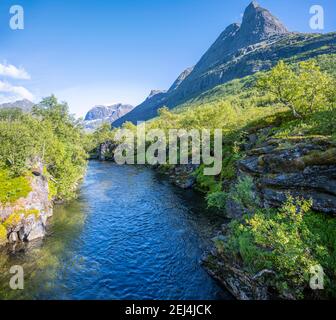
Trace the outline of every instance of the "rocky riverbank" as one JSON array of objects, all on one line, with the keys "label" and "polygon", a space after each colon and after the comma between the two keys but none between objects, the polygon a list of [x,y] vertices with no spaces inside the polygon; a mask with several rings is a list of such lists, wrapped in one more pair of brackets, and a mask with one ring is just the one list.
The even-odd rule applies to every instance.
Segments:
[{"label": "rocky riverbank", "polygon": [[52,215],[53,211],[53,206],[52,201],[50,198],[48,179],[43,173],[43,164],[38,164],[31,170],[31,174],[27,178],[29,182],[31,190],[27,196],[21,198],[10,204],[0,205],[0,218],[2,229],[4,234],[1,237],[1,245],[6,245],[7,243],[14,244],[20,242],[28,242],[45,236],[47,221]]},{"label": "rocky riverbank", "polygon": [[[238,143],[243,155],[235,164],[235,178],[229,184],[226,180],[223,189],[229,192],[239,179],[249,178],[253,183],[252,191],[259,202],[260,208],[277,208],[282,206],[289,196],[308,200],[312,200],[312,207],[314,211],[330,215],[336,215],[336,144],[326,136],[288,136],[284,138],[275,137],[272,126],[247,133],[244,139]],[[237,259],[229,252],[223,252],[220,247],[215,245],[213,251],[207,255],[203,262],[204,267],[208,270],[209,274],[222,283],[237,299],[248,300],[266,300],[275,297],[289,299],[294,299],[292,295],[278,296],[274,290],[266,285],[270,277],[274,277],[274,272],[270,270],[260,270],[257,274],[252,274],[245,268],[241,259]],[[199,166],[190,164],[181,166],[161,166],[155,168],[166,174],[174,184],[184,189],[198,188],[196,174]],[[249,209],[241,203],[228,198],[224,212],[225,217],[240,222]],[[100,146],[97,158],[101,160],[113,160],[113,150],[116,146],[111,143],[106,143]],[[228,230],[226,222],[214,239],[214,243],[221,241],[226,241]]]},{"label": "rocky riverbank", "polygon": [[[328,215],[334,215],[336,211],[336,153],[335,144],[326,137],[306,137],[300,136],[283,139],[273,137],[271,133],[271,127],[249,135],[244,146],[245,152],[244,158],[237,162],[237,177],[241,178],[246,177],[252,178],[254,185],[252,189],[260,201],[260,208],[277,208],[283,205],[289,196],[310,200],[312,200],[312,210]],[[211,275],[225,285],[232,294],[239,299],[247,300],[251,299],[264,300],[271,299],[274,295],[278,298],[295,299],[292,295],[279,296],[266,284],[270,278],[276,276],[272,270],[261,270],[256,274],[251,274],[245,269],[241,259],[238,259],[229,252],[223,251],[219,245],[205,258],[203,264]],[[231,200],[227,202],[225,212],[229,218],[240,221],[249,210],[241,204]],[[224,224],[222,229],[213,242],[227,241],[228,229]]]}]

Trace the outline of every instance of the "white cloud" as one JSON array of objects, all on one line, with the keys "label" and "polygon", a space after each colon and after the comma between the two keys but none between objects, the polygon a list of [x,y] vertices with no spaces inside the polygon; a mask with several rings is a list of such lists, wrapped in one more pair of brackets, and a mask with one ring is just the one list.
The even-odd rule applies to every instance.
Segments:
[{"label": "white cloud", "polygon": [[16,66],[9,64],[5,63],[1,64],[0,62],[0,76],[8,77],[16,79],[28,80],[31,79],[30,75],[26,72],[24,68],[21,67],[17,68]]},{"label": "white cloud", "polygon": [[7,82],[0,81],[0,103],[13,102],[19,100],[26,99],[32,101],[34,100],[34,96],[30,91],[25,88],[21,86],[14,86]]}]

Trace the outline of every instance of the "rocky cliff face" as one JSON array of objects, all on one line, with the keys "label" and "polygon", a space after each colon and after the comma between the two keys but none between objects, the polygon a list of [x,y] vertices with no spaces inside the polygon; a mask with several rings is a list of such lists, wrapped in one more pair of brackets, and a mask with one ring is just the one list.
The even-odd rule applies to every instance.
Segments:
[{"label": "rocky cliff face", "polygon": [[88,130],[93,130],[100,126],[101,124],[106,123],[112,124],[112,123],[132,110],[134,107],[130,105],[118,104],[110,106],[97,106],[91,109],[86,115],[84,122],[84,127]]},{"label": "rocky cliff face", "polygon": [[130,121],[134,123],[147,120],[157,116],[157,110],[164,106],[172,108],[191,99],[216,86],[237,78],[241,78],[255,73],[259,71],[267,70],[274,66],[279,60],[287,60],[302,61],[323,54],[336,53],[336,34],[314,34],[290,33],[283,24],[267,10],[261,7],[254,1],[246,8],[241,25],[237,23],[228,26],[215,42],[199,61],[194,68],[188,69],[182,73],[168,91],[159,95],[156,99],[150,99],[145,101],[128,114],[114,122],[113,126],[121,126],[123,122]]},{"label": "rocky cliff face", "polygon": [[7,232],[7,243],[13,243],[31,241],[45,236],[46,232],[46,226],[48,218],[52,216],[52,203],[49,197],[49,188],[47,178],[42,174],[43,170],[43,165],[35,166],[34,173],[30,179],[31,187],[32,190],[26,198],[22,198],[18,200],[13,204],[0,206],[0,221],[4,222]]}]

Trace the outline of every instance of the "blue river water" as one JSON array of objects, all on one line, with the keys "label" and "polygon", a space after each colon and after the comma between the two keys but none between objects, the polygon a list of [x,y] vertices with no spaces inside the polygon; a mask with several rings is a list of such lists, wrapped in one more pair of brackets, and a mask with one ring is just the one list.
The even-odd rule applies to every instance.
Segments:
[{"label": "blue river water", "polygon": [[147,168],[134,166],[120,166],[110,163],[90,162],[87,174],[80,191],[79,198],[66,205],[56,207],[46,239],[9,253],[2,254],[2,269],[14,264],[23,265],[25,272],[25,289],[21,292],[11,292],[6,287],[6,272],[0,279],[2,287],[0,294],[5,298],[49,299],[215,299],[228,299],[228,295],[207,273],[200,265],[201,256],[211,244],[210,239],[220,224],[220,219],[206,209],[202,196],[192,191],[185,191],[173,186],[166,178]]}]

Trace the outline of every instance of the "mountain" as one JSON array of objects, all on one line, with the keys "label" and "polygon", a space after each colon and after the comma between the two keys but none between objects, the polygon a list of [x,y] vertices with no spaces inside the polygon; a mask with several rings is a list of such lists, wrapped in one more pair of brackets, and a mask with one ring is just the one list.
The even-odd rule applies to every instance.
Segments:
[{"label": "mountain", "polygon": [[112,124],[112,123],[132,110],[134,107],[130,105],[119,104],[115,104],[111,106],[96,106],[89,111],[86,116],[84,120],[84,125],[85,129],[89,130],[93,130],[100,126],[101,124],[106,123]]},{"label": "mountain", "polygon": [[22,99],[24,100],[19,100],[15,102],[9,103],[0,104],[0,109],[3,109],[16,108],[20,109],[25,112],[29,112],[31,111],[33,106],[34,106],[34,103],[26,99]]},{"label": "mountain", "polygon": [[235,23],[228,26],[195,66],[184,71],[177,79],[168,91],[159,94],[147,99],[128,114],[114,122],[113,126],[119,127],[126,121],[134,122],[147,120],[157,116],[157,110],[164,106],[173,108],[219,85],[238,78],[242,78],[249,75],[272,68],[279,60],[292,61],[303,61],[324,54],[336,53],[336,33],[322,34],[312,34],[293,32],[289,32],[283,24],[266,9],[261,7],[257,2],[253,1],[245,10],[241,24]]}]

